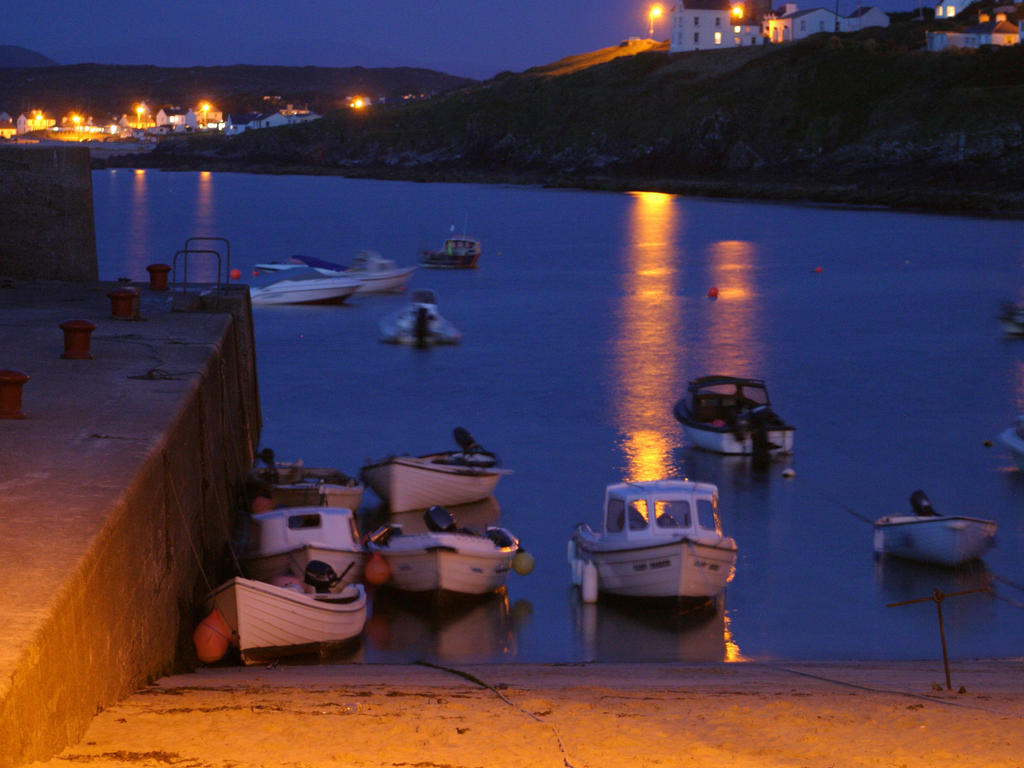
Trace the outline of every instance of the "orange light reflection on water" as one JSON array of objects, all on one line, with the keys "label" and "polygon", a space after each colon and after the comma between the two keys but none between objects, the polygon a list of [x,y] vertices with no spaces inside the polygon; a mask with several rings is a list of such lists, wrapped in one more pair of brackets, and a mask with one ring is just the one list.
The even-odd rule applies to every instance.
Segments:
[{"label": "orange light reflection on water", "polygon": [[753,244],[747,241],[719,241],[712,244],[710,249],[709,267],[713,283],[718,289],[718,297],[710,315],[707,344],[715,352],[716,370],[703,372],[711,374],[760,376],[763,351],[756,337],[756,292],[754,286],[756,252]]},{"label": "orange light reflection on water", "polygon": [[677,297],[679,272],[675,247],[677,229],[682,223],[682,216],[673,196],[659,193],[632,192],[633,203],[629,210],[630,246],[624,257],[625,281],[619,333],[615,342],[617,378],[622,388],[616,400],[615,423],[621,436],[621,447],[627,463],[625,479],[636,481],[659,479],[672,476],[672,451],[679,443],[678,429],[671,413],[671,405],[678,396],[680,384],[677,371],[681,357],[681,303]]}]

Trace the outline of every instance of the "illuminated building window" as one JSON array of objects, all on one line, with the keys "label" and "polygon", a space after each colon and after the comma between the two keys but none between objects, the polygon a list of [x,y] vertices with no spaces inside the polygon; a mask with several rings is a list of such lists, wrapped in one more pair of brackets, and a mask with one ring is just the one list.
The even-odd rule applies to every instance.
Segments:
[{"label": "illuminated building window", "polygon": [[735,46],[739,46],[741,44],[739,36],[735,36],[737,37],[734,37],[734,44]]},{"label": "illuminated building window", "polygon": [[739,26],[735,26],[734,29],[734,33],[739,34],[741,30]]},{"label": "illuminated building window", "polygon": [[714,34],[714,44],[716,45],[720,45],[722,40],[722,36],[721,32],[716,31]]},{"label": "illuminated building window", "polygon": [[955,16],[955,6],[951,5],[947,5],[949,6],[946,6],[946,13],[947,17],[951,17]]}]

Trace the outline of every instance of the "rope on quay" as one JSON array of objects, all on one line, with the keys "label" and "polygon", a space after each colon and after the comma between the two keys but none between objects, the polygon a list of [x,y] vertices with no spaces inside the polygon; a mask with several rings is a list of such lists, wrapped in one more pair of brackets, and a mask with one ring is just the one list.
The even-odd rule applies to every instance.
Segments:
[{"label": "rope on quay", "polygon": [[998,710],[962,701],[955,701],[917,693],[895,689],[878,688],[828,677],[779,665],[766,664],[766,666],[779,671],[868,692],[909,697],[925,701],[949,706],[976,710],[1011,717],[1024,718],[1023,714]]},{"label": "rope on quay", "polygon": [[567,768],[575,768],[569,759],[568,753],[562,738],[557,728],[536,715],[515,703],[508,698],[495,687],[483,681],[470,673],[450,667],[439,665],[419,659],[415,664],[447,672],[463,678],[472,683],[491,691],[509,706],[528,716],[532,719],[549,727],[555,735],[563,760],[563,765]]}]

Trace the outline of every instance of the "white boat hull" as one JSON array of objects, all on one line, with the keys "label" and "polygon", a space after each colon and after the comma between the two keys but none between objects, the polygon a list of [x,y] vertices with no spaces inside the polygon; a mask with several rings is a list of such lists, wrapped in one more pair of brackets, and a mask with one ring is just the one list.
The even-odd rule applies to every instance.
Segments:
[{"label": "white boat hull", "polygon": [[207,599],[207,610],[217,608],[229,626],[245,663],[252,663],[285,655],[309,652],[325,646],[344,643],[358,638],[366,622],[366,596],[362,585],[351,585],[340,595],[333,594],[320,597],[259,581],[236,577],[218,587]]},{"label": "white boat hull", "polygon": [[612,550],[601,549],[595,540],[582,534],[578,529],[572,538],[569,558],[575,584],[580,585],[583,566],[591,562],[597,569],[599,593],[636,598],[714,598],[721,594],[734,575],[737,550],[731,539],[723,539],[724,545],[712,546],[686,539],[662,544]]},{"label": "white boat hull", "polygon": [[362,484],[348,485],[321,483],[294,483],[272,485],[271,497],[276,506],[293,507],[317,505],[341,508],[357,511],[361,504],[364,487]]},{"label": "white boat hull", "polygon": [[355,281],[342,281],[349,284],[341,285],[325,279],[322,284],[308,284],[316,281],[287,281],[276,284],[271,289],[250,288],[251,304],[256,305],[341,303],[358,290],[359,286]]},{"label": "white boat hull", "polygon": [[434,505],[451,506],[478,501],[492,495],[498,482],[503,475],[510,474],[510,470],[495,468],[478,468],[465,466],[436,464],[423,457],[398,457],[363,468],[363,479],[388,506],[392,512],[402,512],[427,508]]},{"label": "white boat hull", "polygon": [[874,553],[945,566],[956,566],[980,557],[985,550],[993,545],[997,526],[995,522],[981,519],[957,516],[897,516],[882,518],[875,522],[874,533]]},{"label": "white boat hull", "polygon": [[999,436],[1000,441],[1009,451],[1014,461],[1021,470],[1024,470],[1024,441],[1017,432],[1016,427],[1010,427],[1003,431]]},{"label": "white boat hull", "polygon": [[483,595],[496,591],[505,585],[517,547],[497,547],[489,538],[457,533],[428,533],[396,536],[385,546],[367,545],[371,551],[379,551],[388,563],[390,574],[389,584],[396,589],[411,592],[446,592],[472,596]]},{"label": "white boat hull", "polygon": [[[683,423],[683,429],[684,435],[687,441],[698,448],[716,453],[734,455],[748,455],[753,453],[753,437],[747,432],[741,439],[735,432],[711,429],[702,429]],[[793,452],[794,438],[794,430],[792,428],[781,430],[768,430],[768,442],[775,447],[770,449],[771,454],[777,453],[788,454]]]}]

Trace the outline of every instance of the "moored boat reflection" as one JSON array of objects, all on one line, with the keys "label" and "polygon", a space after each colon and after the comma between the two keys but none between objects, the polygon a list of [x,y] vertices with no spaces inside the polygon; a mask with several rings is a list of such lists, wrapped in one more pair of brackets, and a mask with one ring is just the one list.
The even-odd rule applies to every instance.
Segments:
[{"label": "moored boat reflection", "polygon": [[584,603],[579,598],[578,589],[569,589],[568,597],[581,658],[586,661],[619,661],[623,662],[664,661],[717,662],[736,660],[739,655],[738,648],[727,638],[724,599],[667,610],[664,605],[643,606],[635,603],[625,604],[619,600],[603,599],[597,603]]},{"label": "moored boat reflection", "polygon": [[517,634],[521,618],[529,615],[530,610],[517,603],[510,608],[507,592],[503,590],[476,600],[448,606],[439,611],[412,597],[389,590],[378,590],[374,596],[373,609],[365,629],[366,660],[373,662],[404,662],[421,659],[449,662],[483,662],[514,658],[518,649]]}]

